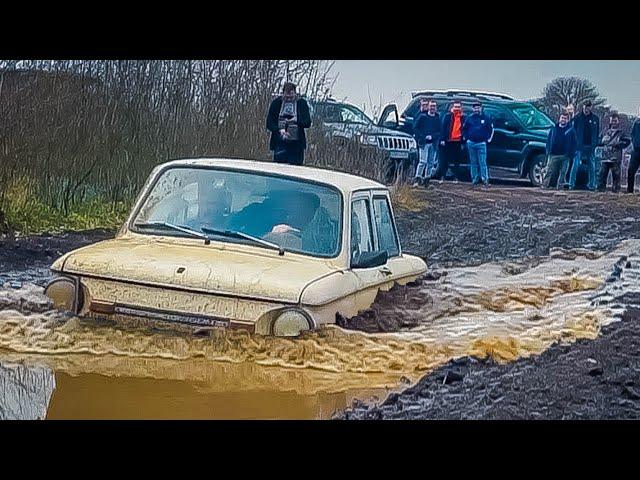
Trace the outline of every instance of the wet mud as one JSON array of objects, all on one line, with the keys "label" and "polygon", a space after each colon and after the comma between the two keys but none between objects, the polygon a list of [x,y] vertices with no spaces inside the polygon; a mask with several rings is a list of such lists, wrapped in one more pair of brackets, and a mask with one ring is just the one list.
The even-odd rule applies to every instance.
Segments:
[{"label": "wet mud", "polygon": [[[532,418],[516,408],[528,398],[513,398],[514,409],[502,409],[469,397],[511,383],[510,376],[517,375],[523,392],[543,381],[548,389],[570,390],[581,377],[548,368],[546,357],[561,348],[569,352],[606,339],[629,319],[633,321],[639,281],[640,241],[626,239],[640,238],[635,219],[640,217],[640,202],[637,197],[571,192],[576,198],[530,189],[499,187],[484,191],[447,183],[418,192],[422,209],[395,210],[404,251],[424,257],[431,270],[417,282],[381,293],[372,308],[351,319],[338,319],[338,325],[307,333],[297,340],[256,336],[229,330],[202,330],[157,322],[112,322],[72,317],[51,311],[42,293],[51,261],[66,251],[111,236],[115,232],[91,232],[60,237],[49,236],[17,240],[18,247],[0,248],[0,364],[44,367],[55,373],[56,387],[49,404],[48,418],[327,418],[337,414],[337,418]],[[556,418],[552,407],[535,406],[543,417]],[[528,379],[532,366],[551,373]],[[100,402],[109,391],[115,403]],[[611,346],[608,355],[615,357],[620,351]],[[522,373],[510,373],[510,368],[522,368]],[[629,405],[622,415],[633,416]],[[635,367],[630,363],[628,377]]]},{"label": "wet mud", "polygon": [[423,257],[431,268],[476,265],[491,261],[514,262],[521,265],[547,255],[555,248],[593,250],[599,251],[613,249],[622,239],[639,238],[640,195],[601,193],[575,191],[571,192],[493,185],[487,190],[476,189],[467,184],[434,183],[426,189],[415,189],[419,200],[427,206],[418,212],[405,211],[396,213],[403,250]]}]

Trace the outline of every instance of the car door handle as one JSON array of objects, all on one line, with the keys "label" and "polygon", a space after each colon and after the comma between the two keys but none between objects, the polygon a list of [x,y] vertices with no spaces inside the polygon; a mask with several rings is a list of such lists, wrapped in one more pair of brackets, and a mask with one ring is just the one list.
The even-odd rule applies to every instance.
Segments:
[{"label": "car door handle", "polygon": [[392,275],[392,271],[387,267],[386,266],[379,269],[380,272],[385,275],[388,276]]}]

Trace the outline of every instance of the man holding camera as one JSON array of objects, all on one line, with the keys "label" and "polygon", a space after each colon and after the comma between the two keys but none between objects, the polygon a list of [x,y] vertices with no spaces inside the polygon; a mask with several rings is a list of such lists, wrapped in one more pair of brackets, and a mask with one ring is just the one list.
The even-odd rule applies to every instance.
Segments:
[{"label": "man holding camera", "polygon": [[283,86],[283,94],[272,101],[268,112],[266,126],[271,133],[270,148],[274,153],[274,162],[300,165],[304,164],[304,151],[307,147],[305,129],[311,127],[311,119],[308,105],[305,99],[298,97],[295,84],[288,82]]}]

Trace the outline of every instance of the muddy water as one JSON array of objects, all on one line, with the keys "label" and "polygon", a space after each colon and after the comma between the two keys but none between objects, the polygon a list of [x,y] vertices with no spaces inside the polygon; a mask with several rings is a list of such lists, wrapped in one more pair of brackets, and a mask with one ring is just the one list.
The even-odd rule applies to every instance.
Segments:
[{"label": "muddy water", "polygon": [[[621,281],[609,282],[615,263],[640,265],[640,241],[626,241],[611,253],[553,250],[548,258],[517,264],[486,264],[476,267],[450,269],[435,282],[424,282],[410,293],[421,302],[394,302],[384,314],[412,318],[413,328],[391,333],[368,334],[332,326],[294,340],[255,336],[227,330],[205,332],[163,324],[140,322],[107,322],[67,317],[55,312],[43,312],[40,287],[29,286],[0,292],[0,299],[5,309],[0,311],[0,366],[52,372],[55,388],[47,403],[46,418],[327,418],[356,399],[375,402],[383,399],[387,394],[453,358],[471,354],[506,361],[544,351],[553,342],[596,337],[601,327],[614,319],[618,309],[610,300],[624,289],[638,289],[638,276]],[[39,375],[15,375],[5,381],[14,385],[13,398],[1,401],[12,405],[37,402],[24,392],[40,391],[31,380]],[[28,408],[23,408],[24,415],[33,415]],[[0,412],[9,410],[6,405],[0,405]],[[38,396],[41,405],[46,392]]]}]

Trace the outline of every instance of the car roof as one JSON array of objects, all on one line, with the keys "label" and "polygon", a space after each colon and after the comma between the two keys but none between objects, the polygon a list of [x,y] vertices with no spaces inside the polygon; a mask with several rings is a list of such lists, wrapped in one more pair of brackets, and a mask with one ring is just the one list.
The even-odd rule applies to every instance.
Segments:
[{"label": "car roof", "polygon": [[253,160],[218,158],[195,158],[193,159],[179,159],[161,164],[156,168],[177,167],[213,167],[250,172],[273,174],[304,180],[322,183],[336,187],[344,193],[349,193],[357,190],[370,189],[382,189],[387,190],[386,186],[372,180],[357,176],[332,170],[304,166],[300,166]]}]

